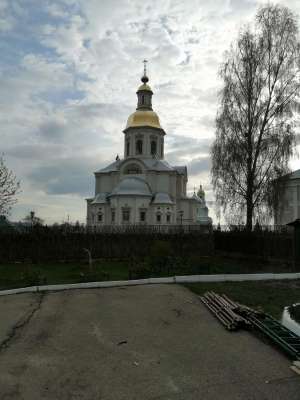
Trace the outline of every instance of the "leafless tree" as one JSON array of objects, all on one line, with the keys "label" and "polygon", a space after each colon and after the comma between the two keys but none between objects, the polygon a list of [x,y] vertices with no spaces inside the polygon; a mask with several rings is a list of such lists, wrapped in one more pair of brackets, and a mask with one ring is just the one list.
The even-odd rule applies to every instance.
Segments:
[{"label": "leafless tree", "polygon": [[0,215],[5,215],[9,214],[12,205],[16,203],[16,196],[19,192],[20,184],[13,172],[5,165],[4,157],[0,156]]},{"label": "leafless tree", "polygon": [[247,229],[252,229],[253,220],[263,212],[271,215],[274,205],[277,179],[288,173],[288,162],[294,150],[295,138],[295,113],[299,98],[300,80],[300,48],[296,18],[288,8],[277,5],[268,5],[259,9],[253,27],[247,26],[240,32],[236,42],[232,44],[220,69],[220,74],[223,81],[223,88],[220,94],[220,103],[216,121],[216,138],[212,147],[212,181],[216,196],[217,203],[226,212],[244,215]]},{"label": "leafless tree", "polygon": [[44,222],[42,218],[37,217],[34,211],[30,211],[30,213],[22,220],[26,223],[29,224],[33,227],[35,226],[39,226],[43,225]]}]

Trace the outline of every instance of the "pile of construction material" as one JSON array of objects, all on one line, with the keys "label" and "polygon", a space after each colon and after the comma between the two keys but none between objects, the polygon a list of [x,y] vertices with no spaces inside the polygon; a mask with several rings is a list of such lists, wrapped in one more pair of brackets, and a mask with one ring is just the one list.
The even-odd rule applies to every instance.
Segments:
[{"label": "pile of construction material", "polygon": [[299,375],[300,375],[300,361],[294,361],[291,367],[291,369]]},{"label": "pile of construction material", "polygon": [[231,331],[241,328],[247,329],[251,328],[252,330],[265,336],[275,345],[280,348],[294,360],[298,360],[294,366],[296,370],[297,367],[300,372],[299,360],[300,362],[300,337],[295,333],[290,330],[266,313],[256,311],[246,306],[233,301],[225,295],[220,295],[212,292],[206,292],[200,299],[205,305],[225,327],[227,329]]},{"label": "pile of construction material", "polygon": [[240,314],[242,314],[241,309],[244,308],[245,313],[247,307],[241,305],[235,302],[230,299],[225,295],[220,295],[215,293],[212,291],[204,294],[204,296],[200,297],[201,300],[206,306],[216,317],[228,330],[236,330],[240,328],[245,328],[250,327],[251,324],[248,322],[249,321]]}]

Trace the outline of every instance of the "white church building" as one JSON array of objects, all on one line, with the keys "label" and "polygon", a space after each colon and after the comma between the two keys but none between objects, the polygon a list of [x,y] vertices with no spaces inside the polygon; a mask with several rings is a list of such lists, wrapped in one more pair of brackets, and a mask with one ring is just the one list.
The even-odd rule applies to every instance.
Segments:
[{"label": "white church building", "polygon": [[191,197],[187,197],[187,184],[188,178],[186,166],[171,166],[164,158],[164,140],[166,133],[160,124],[159,117],[152,109],[152,98],[153,92],[148,84],[149,80],[145,72],[141,84],[137,91],[137,110],[129,116],[124,132],[124,159],[117,157],[115,161],[106,167],[95,172],[95,197],[87,199],[87,225],[94,228],[111,225],[211,225],[211,219],[208,215],[208,209],[205,202],[205,195],[201,185],[198,192]]}]

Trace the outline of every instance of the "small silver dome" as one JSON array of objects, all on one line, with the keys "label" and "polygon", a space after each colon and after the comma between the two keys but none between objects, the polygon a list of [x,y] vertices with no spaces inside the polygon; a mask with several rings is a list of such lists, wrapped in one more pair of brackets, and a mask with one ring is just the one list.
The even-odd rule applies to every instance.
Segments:
[{"label": "small silver dome", "polygon": [[153,204],[173,204],[173,202],[170,197],[169,194],[161,192],[157,192],[159,193],[156,193],[153,202]]}]

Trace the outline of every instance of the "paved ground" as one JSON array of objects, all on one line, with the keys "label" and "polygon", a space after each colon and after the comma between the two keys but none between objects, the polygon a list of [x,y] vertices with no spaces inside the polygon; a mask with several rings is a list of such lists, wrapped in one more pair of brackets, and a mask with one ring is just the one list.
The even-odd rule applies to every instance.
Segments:
[{"label": "paved ground", "polygon": [[300,377],[289,369],[290,362],[285,357],[268,345],[246,332],[230,333],[223,329],[210,313],[205,309],[196,296],[183,287],[172,285],[155,285],[139,287],[67,291],[47,294],[28,294],[0,297],[0,399],[49,400],[86,400],[218,400],[279,399],[300,400]]}]

